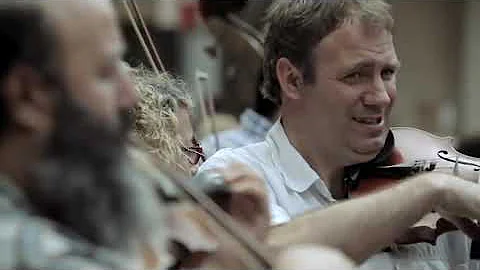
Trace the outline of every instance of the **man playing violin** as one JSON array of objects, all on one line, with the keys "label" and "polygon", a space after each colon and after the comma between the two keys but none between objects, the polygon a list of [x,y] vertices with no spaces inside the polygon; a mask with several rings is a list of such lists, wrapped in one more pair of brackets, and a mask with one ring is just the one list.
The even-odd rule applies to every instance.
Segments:
[{"label": "man playing violin", "polygon": [[[0,34],[4,48],[1,52],[0,71],[0,206],[1,210],[0,269],[160,269],[168,266],[169,260],[165,243],[167,238],[164,210],[153,186],[129,162],[126,149],[131,110],[138,101],[129,75],[122,61],[125,46],[112,3],[107,0],[84,1],[68,0],[63,1],[7,0],[0,3]],[[258,199],[264,203],[265,192],[261,192]],[[230,174],[239,173],[237,169],[230,169]]]},{"label": "man playing violin", "polygon": [[[116,23],[115,12],[108,1],[3,1],[0,5],[0,35],[4,46],[1,52],[0,134],[0,152],[2,227],[1,247],[2,251],[1,269],[135,269],[135,259],[128,255],[132,247],[132,240],[143,230],[138,222],[142,213],[131,211],[130,207],[140,202],[150,204],[152,213],[159,209],[148,199],[149,188],[131,189],[125,179],[126,174],[124,147],[128,123],[124,121],[127,110],[137,102],[132,85],[122,67],[121,59],[125,46]],[[160,212],[151,222],[159,222],[162,216]]]},{"label": "man playing violin", "polygon": [[[0,172],[0,204],[1,210],[0,269],[159,269],[168,262],[163,257],[153,265],[146,265],[138,255],[149,257],[145,244],[151,244],[151,252],[162,251],[164,225],[162,211],[152,187],[135,175],[127,164],[125,151],[126,137],[130,124],[126,116],[137,101],[133,87],[121,61],[124,46],[112,4],[108,0],[85,1],[26,1],[4,0],[0,5],[0,34],[4,48],[0,53]],[[266,205],[265,192],[251,192],[262,202]],[[243,175],[244,170],[229,169],[230,176]]]},{"label": "man playing violin", "polygon": [[[222,150],[201,166],[201,171],[222,167],[231,162],[244,162],[266,180],[269,192],[272,226],[289,222],[296,225],[276,226],[271,231],[270,239],[275,243],[288,243],[314,240],[315,233],[299,236],[299,227],[305,232],[328,221],[324,219],[305,218],[310,224],[304,224],[296,217],[314,209],[323,209],[349,196],[349,189],[344,182],[344,171],[345,167],[370,161],[376,157],[384,147],[389,132],[390,114],[397,95],[396,78],[400,65],[396,53],[392,35],[393,21],[388,4],[381,0],[361,1],[308,1],[292,0],[275,3],[267,15],[267,30],[265,44],[264,76],[265,80],[263,94],[280,105],[280,118],[269,131],[265,141],[238,149]],[[435,246],[424,243],[412,245],[405,245],[376,255],[361,267],[372,269],[452,269],[466,262],[468,257],[467,239],[462,235],[452,233],[439,238]],[[356,215],[370,215],[375,218],[374,213],[385,211],[399,203],[392,198],[392,204],[375,206],[376,210],[353,208],[356,212],[343,212],[345,222],[353,222]],[[366,242],[375,235],[361,235]],[[395,198],[401,201],[408,198]]]}]

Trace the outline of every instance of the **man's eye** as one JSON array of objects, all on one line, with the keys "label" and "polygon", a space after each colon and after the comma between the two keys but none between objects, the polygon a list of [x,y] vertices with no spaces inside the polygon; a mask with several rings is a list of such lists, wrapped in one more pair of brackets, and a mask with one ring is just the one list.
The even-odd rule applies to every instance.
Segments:
[{"label": "man's eye", "polygon": [[391,80],[393,76],[394,76],[396,71],[393,69],[384,69],[381,74],[383,80]]},{"label": "man's eye", "polygon": [[109,64],[102,67],[99,72],[99,76],[104,79],[110,79],[118,75],[120,70],[120,66],[112,63],[113,64]]},{"label": "man's eye", "polygon": [[112,78],[115,72],[114,71],[115,69],[113,67],[109,66],[110,67],[105,67],[101,68],[100,73],[99,71],[99,76],[104,79]]},{"label": "man's eye", "polygon": [[355,72],[348,75],[343,78],[343,81],[348,84],[353,84],[360,83],[365,76],[361,73],[359,72]]}]

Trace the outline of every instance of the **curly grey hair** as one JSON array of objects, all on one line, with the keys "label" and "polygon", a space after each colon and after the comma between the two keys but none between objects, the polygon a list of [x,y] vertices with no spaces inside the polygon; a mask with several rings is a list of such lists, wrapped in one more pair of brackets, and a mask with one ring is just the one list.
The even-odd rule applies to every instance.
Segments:
[{"label": "curly grey hair", "polygon": [[182,146],[181,139],[177,133],[178,120],[176,116],[177,111],[181,108],[191,111],[193,106],[191,94],[191,90],[184,81],[173,76],[167,73],[163,73],[159,76],[153,72],[141,67],[132,70],[133,78],[140,101],[136,106],[134,110],[135,121],[134,128],[136,134],[148,148],[147,150],[157,158],[165,165],[172,165],[183,171],[188,171],[188,165],[182,150]]}]

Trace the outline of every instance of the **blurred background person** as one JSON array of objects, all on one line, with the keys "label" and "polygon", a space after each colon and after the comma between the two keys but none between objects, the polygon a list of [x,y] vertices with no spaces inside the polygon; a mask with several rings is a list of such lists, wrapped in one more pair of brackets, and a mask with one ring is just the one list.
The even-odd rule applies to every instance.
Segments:
[{"label": "blurred background person", "polygon": [[208,158],[221,148],[235,148],[262,141],[273,124],[277,117],[278,107],[275,103],[265,98],[260,90],[263,83],[263,78],[261,66],[263,59],[263,34],[260,30],[263,24],[260,16],[256,16],[269,5],[271,1],[260,1],[255,3],[246,1],[232,1],[222,2],[211,0],[199,0],[199,9],[205,24],[214,38],[216,46],[208,50],[210,56],[214,58],[218,56],[210,52],[214,50],[223,51],[225,66],[231,71],[225,75],[225,90],[221,91],[216,101],[217,109],[231,112],[239,118],[239,126],[210,135],[201,140]]},{"label": "blurred background person", "polygon": [[149,148],[146,150],[163,164],[171,166],[190,175],[194,175],[199,166],[205,159],[202,148],[196,139],[191,118],[192,117],[193,103],[191,96],[191,91],[184,81],[167,73],[163,73],[159,76],[153,72],[141,67],[133,69],[132,73],[134,82],[140,101],[135,107],[134,112],[135,123],[134,128],[135,133],[145,144]]}]

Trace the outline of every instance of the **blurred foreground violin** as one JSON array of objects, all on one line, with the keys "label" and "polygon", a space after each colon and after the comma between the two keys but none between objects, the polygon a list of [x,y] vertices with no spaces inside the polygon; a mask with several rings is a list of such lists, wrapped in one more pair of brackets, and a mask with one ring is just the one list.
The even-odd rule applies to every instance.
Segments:
[{"label": "blurred foreground violin", "polygon": [[[421,173],[434,171],[451,174],[472,182],[478,182],[480,174],[480,159],[462,154],[454,148],[454,137],[439,137],[425,131],[413,128],[403,127],[391,128],[387,137],[385,145],[381,152],[371,162],[350,166],[345,169],[344,179],[349,197],[356,197],[393,186],[408,177]],[[408,232],[397,240],[396,244],[410,244],[424,242],[435,244],[437,237],[444,233],[458,229],[453,224],[435,213],[430,213],[410,228]]]}]

